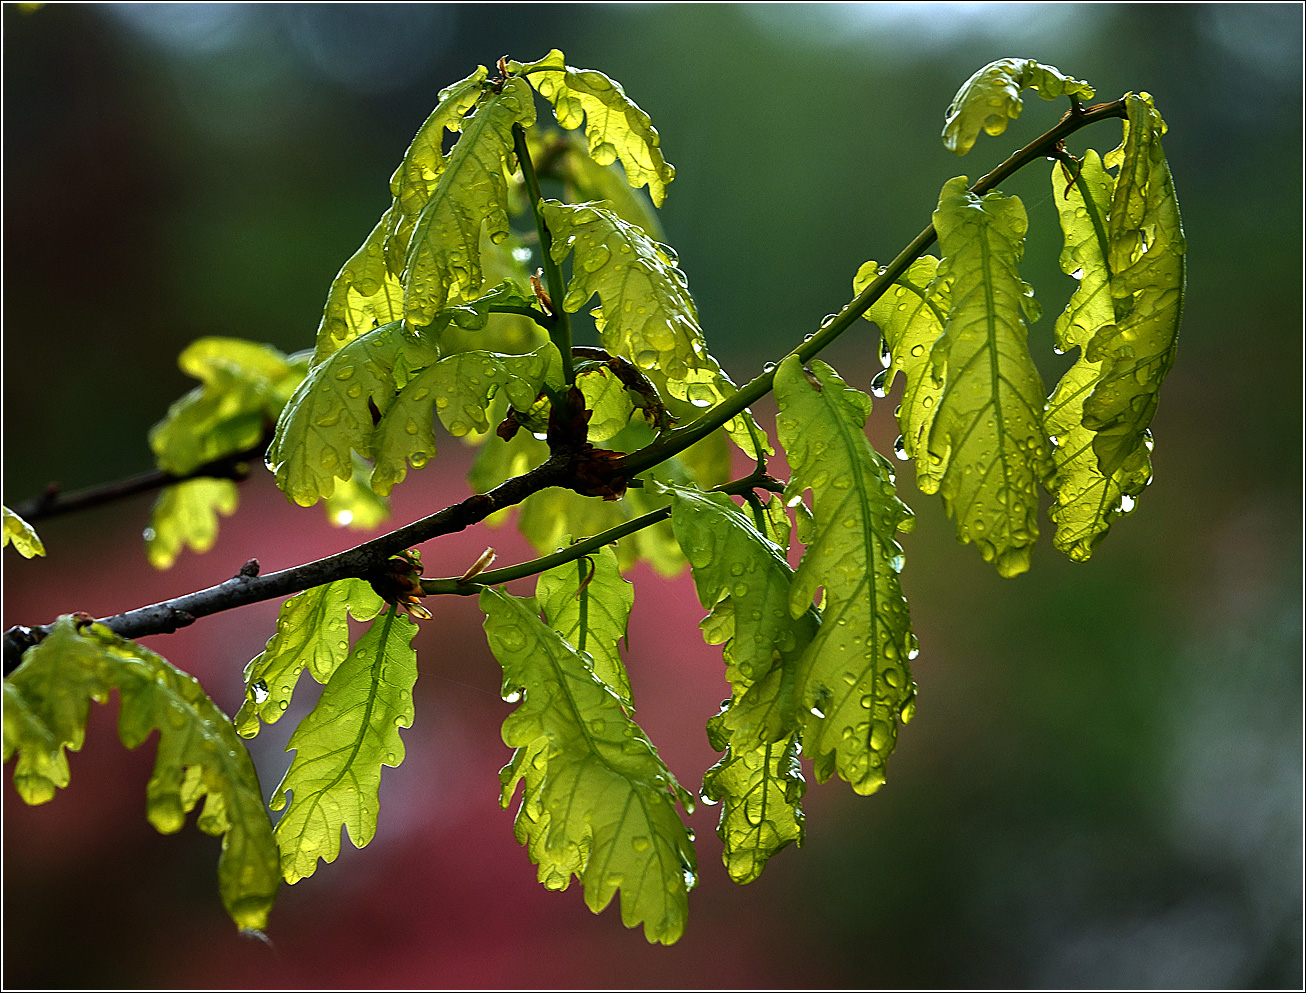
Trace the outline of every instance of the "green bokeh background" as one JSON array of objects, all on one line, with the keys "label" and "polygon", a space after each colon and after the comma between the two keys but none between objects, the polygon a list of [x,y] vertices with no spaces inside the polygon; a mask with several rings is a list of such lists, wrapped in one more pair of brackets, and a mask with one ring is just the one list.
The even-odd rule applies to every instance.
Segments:
[{"label": "green bokeh background", "polygon": [[[749,379],[849,298],[852,273],[869,258],[887,261],[927,222],[940,186],[954,174],[974,178],[1051,124],[1064,108],[1028,96],[1023,117],[960,160],[943,151],[941,115],[961,81],[1001,56],[1034,57],[1092,83],[1103,99],[1148,90],[1172,129],[1166,141],[1189,240],[1188,294],[1177,362],[1154,425],[1156,481],[1086,566],[1066,562],[1045,539],[1027,576],[1001,581],[901,472],[902,496],[918,511],[904,578],[922,651],[918,719],[903,734],[888,786],[869,800],[837,783],[811,787],[807,846],[784,854],[744,891],[727,883],[711,844],[711,811],[695,814],[705,883],[691,898],[690,935],[674,949],[646,949],[611,913],[591,919],[576,892],[539,893],[504,813],[444,826],[435,845],[470,846],[469,836],[507,836],[462,883],[405,890],[404,877],[420,873],[423,829],[408,827],[409,847],[359,851],[282,895],[269,949],[230,935],[212,881],[213,842],[196,837],[160,840],[144,824],[138,786],[117,790],[108,723],[74,762],[74,783],[58,800],[28,811],[5,786],[5,985],[726,986],[1297,986],[1302,981],[1302,9],[1297,5],[4,5],[4,496],[12,504],[56,479],[70,489],[150,468],[145,432],[188,387],[175,354],[198,335],[247,336],[292,351],[310,344],[330,280],[388,203],[386,180],[441,87],[504,54],[527,61],[561,47],[570,62],[617,78],[650,115],[678,172],[661,217],[699,305],[709,342],[736,380]],[[319,556],[355,537],[321,529],[316,511],[288,512],[265,477],[245,489],[259,526],[221,561],[187,555],[156,594],[137,537],[149,500],[49,523],[50,559],[26,565],[5,552],[5,624],[41,622],[104,597],[105,611],[220,581],[311,516]],[[494,790],[497,724],[507,710],[457,687],[497,685],[476,616],[448,607],[435,644],[463,650],[427,703],[465,740],[459,753],[437,726],[420,739],[447,759],[446,778],[473,769],[489,778],[458,787],[478,796]],[[692,701],[654,670],[666,665],[720,666],[703,646],[686,577],[645,602],[647,679],[673,740],[676,709],[695,711],[686,736],[712,712],[718,670]],[[1049,383],[1071,358],[1051,350],[1052,320],[1072,291],[1055,260],[1060,246],[1047,168],[1036,164],[1003,187],[1024,199],[1032,219],[1025,272],[1048,315],[1030,333]],[[239,700],[239,668],[270,632],[271,613],[251,610],[220,655],[225,707]],[[824,356],[863,390],[878,368],[874,330],[851,331]],[[439,796],[386,794],[404,770],[386,770],[381,835],[389,801],[438,820]],[[869,430],[883,452],[894,440],[893,398],[878,403]],[[1118,140],[1113,123],[1074,136],[1071,151]],[[98,789],[112,813],[73,797]],[[672,769],[695,786],[702,762]],[[150,644],[184,668],[168,638]]]}]

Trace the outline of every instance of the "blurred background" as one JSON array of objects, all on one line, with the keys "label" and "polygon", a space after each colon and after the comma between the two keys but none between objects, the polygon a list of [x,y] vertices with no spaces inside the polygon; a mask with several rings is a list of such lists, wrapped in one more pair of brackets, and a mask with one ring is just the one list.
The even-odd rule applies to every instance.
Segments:
[{"label": "blurred background", "polygon": [[[725,877],[711,807],[694,813],[701,872],[684,940],[667,950],[622,927],[616,909],[592,917],[577,892],[545,893],[497,802],[504,704],[474,602],[438,602],[417,643],[421,672],[405,764],[384,772],[378,837],[282,893],[265,943],[236,935],[216,896],[217,842],[193,829],[160,837],[142,816],[153,746],[129,754],[114,737],[115,706],[97,707],[68,791],[33,809],[4,784],[4,985],[16,987],[1298,987],[1302,979],[1301,223],[1302,8],[1295,4],[368,5],[4,5],[4,499],[17,504],[54,479],[72,489],[151,468],[146,431],[192,383],[175,368],[176,353],[199,335],[236,335],[295,350],[311,345],[329,282],[388,204],[387,179],[441,88],[505,53],[525,61],[561,47],[570,64],[605,70],[652,116],[678,174],[661,217],[699,304],[710,345],[738,382],[749,379],[845,302],[859,264],[890,259],[928,220],[943,181],[964,171],[974,179],[1056,120],[1063,108],[1028,95],[1023,118],[958,161],[937,138],[950,97],[974,70],[997,57],[1033,57],[1093,83],[1102,99],[1147,89],[1172,128],[1166,142],[1189,238],[1188,293],[1179,353],[1154,424],[1156,481],[1086,566],[1063,559],[1044,535],[1029,574],[1005,581],[956,539],[937,499],[921,496],[904,466],[900,492],[919,514],[903,577],[920,643],[918,707],[877,796],[858,798],[840,781],[809,787],[806,847],[782,852],[748,888]],[[140,541],[151,498],[42,523],[48,557],[27,563],[5,550],[4,624],[45,622],[75,608],[103,615],[220,582],[255,554],[267,572],[347,547],[361,538],[285,501],[260,469],[212,551],[152,572]],[[726,692],[719,649],[703,646],[689,577],[666,582],[640,567],[628,662],[642,722],[677,776],[693,789],[714,758],[701,727]],[[240,705],[242,668],[272,632],[277,604],[260,604],[145,643],[197,677],[227,711]],[[1070,362],[1051,353],[1051,324],[1070,293],[1045,167],[1033,166],[1003,188],[1025,200],[1032,223],[1025,272],[1045,307],[1030,339],[1049,385]],[[464,496],[468,453],[449,438],[438,461],[397,488],[394,522],[405,523]],[[427,575],[456,575],[490,542],[506,564],[531,555],[512,529],[480,529],[427,546]],[[879,367],[869,324],[823,355],[862,390]],[[267,795],[287,765],[288,719],[251,742]],[[884,453],[895,437],[893,396],[879,403],[867,430]],[[1120,134],[1113,122],[1074,136],[1070,150],[1113,148]]]}]

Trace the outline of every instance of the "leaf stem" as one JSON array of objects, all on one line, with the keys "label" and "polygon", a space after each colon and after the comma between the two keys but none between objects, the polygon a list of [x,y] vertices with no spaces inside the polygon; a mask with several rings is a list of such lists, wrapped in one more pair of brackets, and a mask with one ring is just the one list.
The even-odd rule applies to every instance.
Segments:
[{"label": "leaf stem", "polygon": [[576,381],[572,360],[569,316],[562,306],[565,290],[560,269],[552,256],[553,239],[543,216],[542,197],[538,180],[529,152],[525,131],[519,123],[513,123],[514,148],[522,171],[528,195],[531,201],[532,212],[539,238],[542,265],[553,312],[550,320],[545,326],[562,357],[564,380],[569,387]]}]

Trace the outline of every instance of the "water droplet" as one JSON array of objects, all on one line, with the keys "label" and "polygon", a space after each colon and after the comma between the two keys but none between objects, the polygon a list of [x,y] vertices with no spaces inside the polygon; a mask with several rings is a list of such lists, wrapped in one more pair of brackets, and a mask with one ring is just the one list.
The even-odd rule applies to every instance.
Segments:
[{"label": "water droplet", "polygon": [[250,688],[254,702],[260,704],[264,703],[269,697],[270,693],[267,685],[264,680],[260,679],[251,684]]},{"label": "water droplet", "polygon": [[896,458],[901,461],[907,461],[910,457],[906,451],[905,446],[905,441],[903,436],[899,435],[894,443],[893,449]]},{"label": "water droplet", "polygon": [[701,802],[706,806],[716,806],[720,801],[711,797],[706,791],[702,791],[699,795]]},{"label": "water droplet", "polygon": [[517,704],[522,698],[522,694],[520,690],[514,689],[502,695],[504,702],[511,704]]},{"label": "water droplet", "polygon": [[1120,514],[1129,514],[1134,510],[1136,503],[1135,498],[1128,494],[1122,494],[1120,501]]},{"label": "water droplet", "polygon": [[763,373],[771,373],[775,371],[776,367],[776,363],[772,362],[766,362],[763,367]]},{"label": "water droplet", "polygon": [[636,836],[631,839],[632,848],[637,852],[645,852],[650,846],[650,842],[648,838],[644,836]]},{"label": "water droplet", "polygon": [[870,390],[873,396],[881,399],[887,396],[887,392],[886,383],[888,375],[888,370],[886,369],[873,378],[870,385]]},{"label": "water droplet", "polygon": [[1083,268],[1080,268],[1070,273],[1071,277],[1077,280],[1082,280],[1084,273]]}]

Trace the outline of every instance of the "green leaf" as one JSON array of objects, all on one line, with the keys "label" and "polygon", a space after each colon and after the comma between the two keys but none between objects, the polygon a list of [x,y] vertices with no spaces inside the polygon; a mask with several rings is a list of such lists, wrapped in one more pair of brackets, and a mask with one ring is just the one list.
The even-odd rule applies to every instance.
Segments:
[{"label": "green leaf", "polygon": [[275,422],[286,402],[304,375],[299,363],[271,347],[239,339],[211,337],[196,340],[181,353],[177,362],[183,371],[204,383],[173,404],[164,418],[150,430],[150,443],[160,469],[181,476],[212,460],[248,449],[257,444],[268,426]]},{"label": "green leaf", "polygon": [[724,843],[723,860],[731,879],[736,883],[745,884],[759,877],[771,857],[790,843],[803,844],[805,817],[800,804],[806,788],[799,761],[800,739],[796,733],[777,742],[761,744],[740,753],[731,742],[731,735],[719,715],[708,722],[708,731],[713,747],[726,753],[704,775],[703,800],[722,804],[717,833]]},{"label": "green leaf", "polygon": [[386,605],[365,580],[345,579],[309,589],[286,600],[279,611],[276,630],[263,652],[250,661],[245,670],[246,693],[245,700],[235,719],[235,726],[242,736],[253,737],[260,731],[260,723],[276,723],[287,709],[300,674],[306,668],[317,682],[325,685],[349,653],[347,612],[359,621],[370,621],[379,614]]},{"label": "green leaf", "polygon": [[1147,94],[1128,94],[1125,99],[1129,117],[1124,144],[1108,157],[1107,165],[1120,165],[1108,219],[1108,253],[1115,321],[1098,330],[1083,353],[1090,362],[1103,362],[1100,378],[1084,406],[1083,426],[1096,432],[1093,442],[1101,473],[1109,475],[1132,457],[1136,460],[1157,407],[1160,385],[1174,363],[1183,300],[1186,247],[1173,183],[1160,141],[1166,127]]},{"label": "green leaf", "polygon": [[621,86],[601,72],[567,67],[562,53],[555,49],[541,60],[525,65],[510,63],[511,70],[525,75],[540,93],[553,104],[558,123],[564,128],[577,129],[584,123],[591,158],[600,165],[608,165],[620,159],[631,187],[648,186],[651,199],[658,207],[663,203],[667,184],[673,180],[676,170],[664,160],[660,147],[660,138],[648,115],[627,96]]},{"label": "green leaf", "polygon": [[519,78],[509,78],[498,93],[489,93],[462,127],[463,134],[450,153],[433,191],[422,207],[406,247],[403,279],[405,320],[414,325],[429,325],[448,302],[468,301],[478,295],[484,282],[480,246],[483,226],[493,242],[502,241],[510,232],[507,210],[507,178],[512,175],[513,124],[529,127],[535,120],[533,97],[527,84]]},{"label": "green leaf", "polygon": [[979,70],[961,86],[947,112],[943,134],[944,146],[959,155],[966,155],[982,131],[994,136],[1005,132],[1009,120],[1015,120],[1024,108],[1019,92],[1032,87],[1045,101],[1067,96],[1090,99],[1094,96],[1094,89],[1086,83],[1064,75],[1058,69],[1027,59],[1003,59],[991,63]]},{"label": "green leaf", "polygon": [[804,753],[814,759],[816,780],[825,781],[835,770],[860,794],[871,794],[883,784],[885,764],[897,741],[897,722],[906,720],[915,691],[907,662],[917,654],[907,604],[897,576],[905,560],[894,534],[911,526],[911,511],[896,497],[889,465],[869,444],[863,426],[872,404],[868,396],[848,387],[829,365],[813,360],[810,381],[797,356],[789,356],[776,370],[775,391],[779,406],[777,429],[793,473],[785,495],[791,498],[812,490],[815,531],[794,577],[789,596],[789,612],[797,618],[810,609],[818,586],[825,588],[821,625],[802,655],[797,680],[802,703],[810,712],[803,731]]},{"label": "green leaf", "polygon": [[376,833],[382,765],[398,767],[405,755],[398,729],[411,727],[414,716],[412,690],[417,677],[416,656],[411,644],[418,626],[391,606],[356,643],[353,650],[331,675],[317,704],[292,735],[286,750],[296,750],[295,758],[270,802],[273,810],[287,809],[275,828],[283,877],[291,884],[316,872],[318,859],[331,863],[339,856],[342,824],[356,847],[365,847]]},{"label": "green leaf", "polygon": [[206,799],[196,825],[208,834],[223,837],[218,867],[219,888],[226,909],[239,928],[264,928],[280,882],[273,833],[251,758],[226,717],[204,693],[198,682],[145,648],[121,638],[101,624],[81,624],[68,614],[57,621],[49,635],[25,654],[23,663],[5,683],[4,759],[19,754],[14,783],[27,803],[41,803],[70,780],[64,749],[81,750],[90,701],[107,702],[110,689],[117,688],[120,697],[119,736],[128,748],[138,747],[156,728],[159,732],[155,767],[146,789],[148,819],[163,834],[181,829],[187,813]]},{"label": "green leaf", "polygon": [[1056,342],[1062,352],[1078,347],[1080,355],[1058,384],[1049,402],[1044,425],[1054,445],[1052,455],[1055,472],[1046,482],[1056,501],[1049,514],[1057,527],[1054,546],[1076,561],[1086,561],[1128,500],[1130,506],[1152,477],[1146,446],[1140,444],[1131,457],[1108,476],[1102,474],[1092,445],[1096,434],[1082,424],[1085,401],[1101,378],[1102,362],[1089,362],[1084,351],[1096,332],[1115,321],[1108,259],[1107,216],[1114,184],[1096,152],[1089,149],[1074,182],[1067,187],[1060,164],[1053,167],[1052,182],[1065,240],[1059,264],[1067,274],[1077,274],[1078,286],[1056,324]]},{"label": "green leaf", "polygon": [[3,543],[0,547],[6,546],[12,543],[17,551],[24,557],[29,559],[35,556],[44,556],[46,552],[43,544],[34,528],[21,517],[7,507],[3,507]]},{"label": "green leaf", "polygon": [[624,712],[620,698],[593,671],[587,660],[540,620],[533,602],[488,587],[479,594],[490,648],[503,667],[505,699],[521,699],[521,706],[503,722],[502,740],[517,752],[501,773],[503,806],[508,807],[519,781],[526,780],[514,832],[539,868],[539,879],[548,889],[566,889],[573,874],[582,881],[587,905],[597,914],[621,891],[622,922],[629,928],[642,922],[647,940],[671,945],[683,934],[687,913],[687,892],[696,882],[696,862],[690,838],[674,807],[673,791],[688,811],[693,806],[640,728]]},{"label": "green leaf", "polygon": [[336,481],[334,489],[323,503],[328,520],[333,524],[342,527],[347,526],[356,530],[365,530],[375,528],[388,518],[390,513],[388,500],[374,492],[368,480],[374,469],[355,453],[353,459],[353,472],[349,479]]},{"label": "green leaf", "polygon": [[[917,486],[925,493],[936,493],[942,476],[942,466],[927,457],[927,439],[943,389],[943,382],[935,379],[930,360],[931,349],[943,332],[948,310],[943,283],[935,282],[939,261],[928,254],[916,260],[894,284],[863,316],[880,328],[889,363],[885,372],[875,381],[886,395],[900,373],[905,376],[906,384],[897,417],[902,436],[902,452],[916,461]],[[879,275],[879,268],[874,261],[863,264],[854,280],[854,292],[859,293]]]},{"label": "green leaf", "polygon": [[1031,548],[1038,536],[1037,516],[1040,485],[1052,467],[1043,423],[1044,387],[1028,350],[1022,307],[1029,290],[1017,271],[1028,223],[1020,199],[994,192],[979,198],[968,192],[965,176],[946,182],[933,218],[944,257],[936,278],[946,284],[951,306],[943,336],[933,345],[933,373],[945,380],[928,441],[929,457],[941,470],[940,491],[948,514],[956,520],[959,541],[975,543],[986,561],[992,562],[1002,576],[1013,576],[1028,569]]},{"label": "green leaf", "polygon": [[172,566],[183,547],[187,546],[197,553],[207,552],[215,543],[218,531],[218,513],[229,516],[235,512],[238,502],[238,488],[232,480],[201,477],[185,481],[162,490],[152,509],[150,526],[145,530],[147,558],[155,569],[166,569]]},{"label": "green leaf", "polygon": [[583,145],[563,133],[554,139],[564,144],[556,169],[563,176],[566,192],[566,200],[573,203],[602,201],[618,216],[641,230],[655,241],[663,240],[665,235],[655,209],[647,193],[643,190],[632,189],[623,170],[617,165],[601,165],[595,162],[584,149]]},{"label": "green leaf", "polygon": [[605,442],[625,429],[635,408],[631,396],[616,375],[604,365],[577,373],[576,383],[585,399],[586,410],[592,411],[588,426],[588,440],[593,443]]},{"label": "green leaf", "polygon": [[[545,200],[542,210],[553,237],[553,259],[559,264],[574,250],[573,274],[561,306],[575,314],[597,293],[602,304],[592,312],[605,350],[633,361],[664,395],[686,403],[699,412],[736,393],[737,388],[706,349],[695,306],[673,253],[609,210],[589,204],[571,205]],[[752,415],[745,411],[725,425],[730,436],[744,451],[752,451],[748,425]]]},{"label": "green leaf", "polygon": [[372,330],[345,345],[311,370],[282,411],[266,461],[276,475],[277,485],[298,504],[308,506],[333,493],[337,479],[347,480],[354,474],[353,450],[366,457],[373,453],[372,441],[376,422],[389,408],[401,386],[414,370],[424,369],[438,359],[438,349],[426,339],[410,334],[400,322]]},{"label": "green leaf", "polygon": [[537,581],[536,598],[548,625],[579,652],[589,654],[594,674],[616,693],[628,710],[633,709],[632,696],[628,676],[618,650],[618,642],[627,637],[627,623],[634,599],[634,586],[621,578],[616,555],[609,545],[596,552],[542,573]]}]

